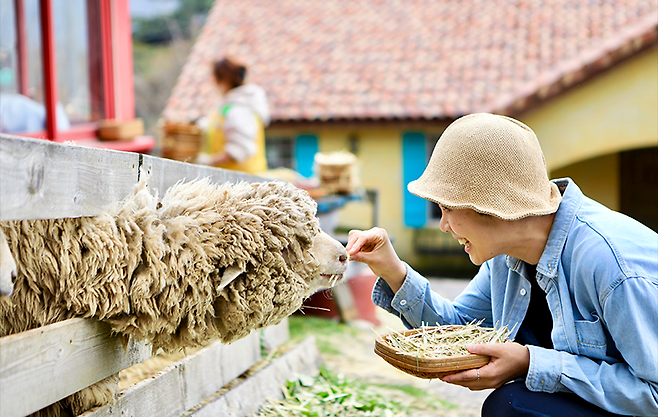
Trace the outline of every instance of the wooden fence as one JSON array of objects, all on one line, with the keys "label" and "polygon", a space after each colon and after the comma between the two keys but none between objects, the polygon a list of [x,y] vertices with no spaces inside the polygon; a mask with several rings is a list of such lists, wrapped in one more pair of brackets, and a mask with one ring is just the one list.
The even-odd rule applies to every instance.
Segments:
[{"label": "wooden fence", "polygon": [[[219,169],[199,166],[145,155],[82,147],[39,140],[0,135],[0,221],[91,216],[98,215],[131,193],[142,172],[148,173],[148,188],[158,190],[160,196],[179,180],[209,177],[216,183],[262,180],[257,177]],[[241,416],[253,414],[265,398],[281,398],[280,383],[296,373],[313,374],[320,361],[314,340],[308,339],[249,377],[234,380],[261,360],[263,352],[275,348],[288,339],[287,320],[280,325],[271,327],[228,345],[215,342],[172,364],[152,377],[138,383],[121,393],[115,403],[86,412],[83,416],[216,416],[220,415]],[[0,338],[0,417],[18,417],[28,415],[77,391],[150,357],[150,348],[132,341],[125,350],[120,341],[111,335],[109,326],[93,319],[71,319],[44,327]]]}]

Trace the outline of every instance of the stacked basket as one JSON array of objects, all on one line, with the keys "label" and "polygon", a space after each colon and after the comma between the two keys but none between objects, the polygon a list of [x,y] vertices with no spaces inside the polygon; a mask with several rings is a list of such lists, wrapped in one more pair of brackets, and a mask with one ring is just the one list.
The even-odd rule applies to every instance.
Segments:
[{"label": "stacked basket", "polygon": [[164,121],[160,123],[160,144],[162,157],[181,161],[190,162],[195,159],[201,148],[203,141],[203,132],[200,128],[193,124],[170,121]]}]

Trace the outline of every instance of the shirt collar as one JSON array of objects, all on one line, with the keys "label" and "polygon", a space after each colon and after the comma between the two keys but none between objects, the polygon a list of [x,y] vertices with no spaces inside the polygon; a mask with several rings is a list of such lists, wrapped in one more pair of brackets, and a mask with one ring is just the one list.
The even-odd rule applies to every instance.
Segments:
[{"label": "shirt collar", "polygon": [[574,182],[569,178],[563,178],[554,180],[563,196],[555,216],[548,240],[537,267],[538,272],[549,277],[555,277],[557,274],[557,266],[567,238],[569,229],[583,201],[583,194]]},{"label": "shirt collar", "polygon": [[[558,262],[567,238],[569,227],[576,216],[576,212],[581,205],[583,198],[583,194],[574,182],[569,178],[552,180],[554,181],[562,194],[562,198],[554,219],[546,246],[537,265],[537,271],[543,275],[551,278],[557,276],[557,268]],[[520,274],[522,261],[516,258],[510,256],[506,256],[506,263],[509,268]]]}]

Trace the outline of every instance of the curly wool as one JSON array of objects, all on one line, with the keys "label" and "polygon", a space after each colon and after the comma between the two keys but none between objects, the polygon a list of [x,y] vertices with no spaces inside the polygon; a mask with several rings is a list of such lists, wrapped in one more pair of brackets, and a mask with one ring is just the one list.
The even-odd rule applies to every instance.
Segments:
[{"label": "curly wool", "polygon": [[[162,349],[167,352],[186,347],[198,346],[217,338],[226,343],[245,337],[253,330],[278,323],[297,309],[309,294],[309,283],[317,273],[320,264],[309,251],[319,230],[315,202],[306,193],[290,184],[277,182],[214,185],[204,179],[177,184],[167,191],[161,202],[149,193],[144,180],[138,185],[134,193],[108,212],[98,217],[7,222],[0,225],[6,236],[17,262],[18,275],[13,296],[0,300],[0,335],[15,333],[73,317],[95,317],[110,324],[116,333],[151,343],[154,349]],[[220,289],[222,278],[227,272],[240,274],[230,284]]]}]

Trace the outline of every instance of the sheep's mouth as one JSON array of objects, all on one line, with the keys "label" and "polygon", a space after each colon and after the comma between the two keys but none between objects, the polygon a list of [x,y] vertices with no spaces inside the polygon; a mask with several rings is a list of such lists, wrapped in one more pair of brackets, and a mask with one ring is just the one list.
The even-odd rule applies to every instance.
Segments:
[{"label": "sheep's mouth", "polygon": [[334,286],[339,281],[343,278],[343,274],[320,274],[320,277],[328,281],[330,285],[330,286]]}]

